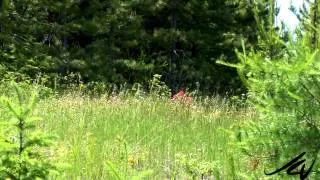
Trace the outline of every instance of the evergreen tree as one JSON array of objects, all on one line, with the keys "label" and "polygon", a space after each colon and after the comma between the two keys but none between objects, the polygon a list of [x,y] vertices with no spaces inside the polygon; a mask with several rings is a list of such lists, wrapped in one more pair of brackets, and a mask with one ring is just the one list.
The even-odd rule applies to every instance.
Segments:
[{"label": "evergreen tree", "polygon": [[[4,66],[6,71],[18,72],[19,73],[33,75],[40,71],[46,71],[50,70],[52,61],[43,48],[41,41],[44,40],[42,34],[44,30],[49,28],[50,25],[46,23],[46,12],[42,2],[34,1],[19,0],[15,1],[5,0],[2,3],[0,15],[0,34],[1,52],[0,50],[1,65]],[[0,72],[2,75],[6,72]]]},{"label": "evergreen tree", "polygon": [[319,48],[319,27],[320,19],[319,15],[320,11],[320,4],[319,0],[309,1],[311,0],[305,0],[303,6],[298,11],[293,7],[291,7],[293,12],[295,13],[298,18],[300,22],[301,27],[298,32],[298,36],[299,34],[302,38],[305,34],[309,42],[311,48],[315,50]]},{"label": "evergreen tree", "polygon": [[[182,87],[195,85],[198,81],[202,90],[223,92],[231,88],[236,89],[240,87],[240,83],[235,72],[231,69],[216,64],[216,60],[223,59],[233,63],[236,59],[234,50],[241,47],[241,39],[245,39],[247,45],[251,47],[256,46],[258,34],[253,11],[253,1],[241,0],[208,0],[204,1],[194,0],[110,0],[52,1],[3,0],[0,21],[1,62],[0,71],[4,74],[9,71],[18,72],[33,77],[40,72],[50,76],[55,75],[65,76],[70,73],[79,73],[84,81],[103,81],[121,84],[125,82],[133,83],[138,82],[147,84],[154,74],[161,74],[165,82],[175,91]],[[267,0],[256,1],[261,9],[269,12]],[[257,16],[266,16],[261,13]]]},{"label": "evergreen tree", "polygon": [[[151,58],[155,57],[158,64],[163,64],[167,63],[167,67],[163,67],[161,71],[166,73],[164,74],[165,80],[171,84],[171,88],[175,90],[182,86],[192,84],[196,81],[203,85],[202,89],[219,89],[224,91],[232,86],[239,86],[240,82],[235,79],[235,72],[227,68],[215,64],[215,60],[222,58],[227,59],[231,62],[237,60],[233,49],[241,47],[241,39],[246,39],[248,46],[255,45],[257,38],[257,26],[255,22],[252,2],[242,0],[234,1],[217,0],[201,1],[194,0],[180,1],[156,1],[154,6],[152,1],[141,1],[137,0],[131,7],[136,11],[136,14],[142,17],[145,30],[150,43],[146,48],[147,56]],[[259,3],[264,8],[268,3]]]}]

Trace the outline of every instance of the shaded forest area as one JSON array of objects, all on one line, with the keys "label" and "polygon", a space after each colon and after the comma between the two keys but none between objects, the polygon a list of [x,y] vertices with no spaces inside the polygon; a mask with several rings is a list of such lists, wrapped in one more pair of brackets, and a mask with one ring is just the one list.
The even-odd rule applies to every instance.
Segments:
[{"label": "shaded forest area", "polygon": [[[47,79],[46,85],[53,87],[54,78],[76,74],[84,83],[93,82],[101,82],[119,84],[125,83],[129,84],[139,83],[145,86],[155,74],[161,74],[162,80],[169,86],[173,93],[182,87],[192,88],[211,93],[240,92],[244,89],[235,70],[222,65],[216,64],[217,59],[229,62],[237,62],[235,49],[241,49],[242,38],[248,48],[258,48],[258,29],[253,10],[254,3],[258,6],[260,19],[266,18],[272,1],[264,0],[257,1],[247,0],[109,0],[65,0],[61,1],[49,0],[3,0],[1,5],[0,22],[0,78],[11,77],[17,79],[29,78],[34,79],[39,75]],[[65,83],[62,77],[58,83]]]}]

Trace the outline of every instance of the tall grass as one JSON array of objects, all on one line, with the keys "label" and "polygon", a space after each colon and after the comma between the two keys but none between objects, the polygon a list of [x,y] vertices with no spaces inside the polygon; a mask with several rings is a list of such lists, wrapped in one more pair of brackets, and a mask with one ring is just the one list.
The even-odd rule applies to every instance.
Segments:
[{"label": "tall grass", "polygon": [[[59,178],[64,179],[114,179],[107,162],[115,164],[118,170],[124,174],[124,178],[128,179],[143,170],[151,169],[153,174],[149,174],[149,179],[186,178],[201,176],[213,172],[210,176],[220,179],[230,179],[231,173],[228,164],[229,156],[227,152],[228,135],[219,128],[228,128],[237,122],[251,119],[254,115],[253,111],[245,109],[237,109],[224,99],[219,97],[202,99],[201,102],[196,102],[192,105],[153,98],[144,98],[112,96],[103,96],[99,98],[91,98],[75,93],[54,97],[42,100],[36,110],[36,114],[43,117],[44,121],[39,127],[59,136],[59,145],[55,150],[55,159],[60,162],[69,163],[70,165]],[[207,164],[204,169],[197,167],[197,163]],[[191,166],[193,161],[197,162]]]}]

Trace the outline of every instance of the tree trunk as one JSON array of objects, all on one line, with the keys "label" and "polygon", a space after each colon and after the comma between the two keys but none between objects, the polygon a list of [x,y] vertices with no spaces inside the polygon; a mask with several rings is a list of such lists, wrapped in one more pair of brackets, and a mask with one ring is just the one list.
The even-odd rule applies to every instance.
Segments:
[{"label": "tree trunk", "polygon": [[[176,69],[175,67],[173,70],[172,65],[177,65],[177,50],[176,46],[177,42],[176,35],[175,33],[177,29],[177,11],[179,0],[173,0],[172,3],[172,14],[171,23],[171,27],[174,33],[172,37],[171,51],[171,55],[169,64],[170,72],[170,76],[171,90],[174,95],[177,91],[177,79],[175,71]],[[176,67],[178,66],[174,66]]]},{"label": "tree trunk", "polygon": [[318,15],[318,0],[314,0],[314,3],[311,11],[312,15],[312,27],[313,25],[312,29],[311,40],[311,45],[312,49],[317,49],[318,47],[317,37],[318,21],[317,23]]}]

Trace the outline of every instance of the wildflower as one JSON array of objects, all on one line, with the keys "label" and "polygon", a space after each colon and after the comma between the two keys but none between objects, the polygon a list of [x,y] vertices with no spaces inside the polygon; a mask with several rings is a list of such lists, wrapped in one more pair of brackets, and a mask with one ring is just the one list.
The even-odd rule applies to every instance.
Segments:
[{"label": "wildflower", "polygon": [[128,164],[132,167],[133,167],[138,164],[139,159],[138,161],[137,157],[131,156],[129,156],[128,159]]}]

